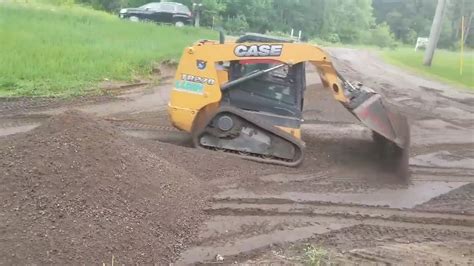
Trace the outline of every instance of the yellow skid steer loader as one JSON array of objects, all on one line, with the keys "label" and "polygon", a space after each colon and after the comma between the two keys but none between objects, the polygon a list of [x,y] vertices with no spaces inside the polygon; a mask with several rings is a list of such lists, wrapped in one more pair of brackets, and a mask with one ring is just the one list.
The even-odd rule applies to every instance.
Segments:
[{"label": "yellow skid steer loader", "polygon": [[189,47],[185,48],[178,66],[168,108],[171,123],[177,128],[191,133],[195,147],[227,152],[256,161],[291,166],[298,166],[303,159],[305,145],[301,138],[302,113],[304,100],[305,80],[305,63],[309,62],[316,67],[325,87],[332,90],[335,99],[364,124],[373,131],[375,141],[388,148],[400,166],[403,175],[407,175],[409,136],[409,128],[406,117],[391,111],[384,103],[381,96],[365,86],[352,84],[346,80],[335,69],[328,54],[319,47],[305,43],[297,43],[290,40],[260,34],[247,34],[232,42],[225,42],[222,32],[219,41],[200,41]]}]

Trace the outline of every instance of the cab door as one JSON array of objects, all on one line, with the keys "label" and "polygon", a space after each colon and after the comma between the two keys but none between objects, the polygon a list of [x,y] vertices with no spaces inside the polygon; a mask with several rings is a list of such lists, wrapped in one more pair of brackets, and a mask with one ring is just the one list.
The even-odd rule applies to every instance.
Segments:
[{"label": "cab door", "polygon": [[160,9],[157,16],[158,16],[158,20],[156,21],[163,23],[172,23],[173,21],[173,16],[175,12],[175,5],[168,3],[164,2],[160,4]]},{"label": "cab door", "polygon": [[159,17],[160,7],[161,3],[152,3],[145,5],[145,11],[143,17],[145,19],[151,21],[158,22]]}]

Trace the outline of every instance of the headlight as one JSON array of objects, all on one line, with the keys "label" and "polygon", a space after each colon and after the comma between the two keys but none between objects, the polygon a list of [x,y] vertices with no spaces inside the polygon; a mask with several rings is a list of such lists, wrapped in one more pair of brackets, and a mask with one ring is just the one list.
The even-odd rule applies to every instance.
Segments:
[{"label": "headlight", "polygon": [[122,14],[127,12],[127,9],[121,9],[120,12]]}]

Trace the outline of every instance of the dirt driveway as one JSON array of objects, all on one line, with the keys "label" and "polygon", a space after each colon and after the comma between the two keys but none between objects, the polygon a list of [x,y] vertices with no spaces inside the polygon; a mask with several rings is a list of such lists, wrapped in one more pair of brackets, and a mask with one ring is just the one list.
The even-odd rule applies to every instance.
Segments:
[{"label": "dirt driveway", "polygon": [[[188,135],[171,129],[165,111],[170,85],[170,70],[166,71],[160,86],[145,85],[132,88],[119,88],[110,92],[116,96],[72,100],[68,102],[45,99],[9,101],[0,102],[0,136],[4,137],[35,128],[50,116],[72,108],[103,117],[127,134],[135,137],[152,151],[161,152],[152,144],[159,140],[179,145],[177,149],[170,149],[166,158],[169,162],[179,165],[215,187],[215,193],[207,210],[208,219],[201,227],[199,236],[192,246],[183,252],[178,262],[183,264],[209,262],[235,263],[274,262],[278,264],[299,263],[310,256],[310,251],[319,247],[326,253],[325,258],[335,263],[385,263],[474,264],[474,94],[446,85],[410,74],[385,64],[370,52],[347,49],[330,49],[338,70],[349,79],[357,80],[383,93],[387,99],[409,117],[412,135],[410,162],[411,179],[407,182],[398,179],[378,167],[372,154],[370,132],[360,124],[322,88],[318,76],[312,72],[308,73],[308,87],[305,104],[303,133],[307,148],[306,158],[302,166],[296,169],[271,166],[233,159],[215,161],[210,156],[201,158],[192,148],[187,148]],[[182,153],[196,154],[196,163],[190,164],[182,160]]]}]

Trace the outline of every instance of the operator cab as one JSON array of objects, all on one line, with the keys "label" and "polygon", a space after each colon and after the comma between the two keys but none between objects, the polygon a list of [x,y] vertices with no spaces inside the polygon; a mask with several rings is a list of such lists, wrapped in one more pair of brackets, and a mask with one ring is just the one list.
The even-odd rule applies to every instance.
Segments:
[{"label": "operator cab", "polygon": [[[226,102],[241,109],[251,112],[266,116],[266,119],[273,117],[274,122],[281,126],[288,126],[295,127],[295,123],[299,126],[302,116],[303,100],[303,96],[305,85],[305,67],[304,63],[300,63],[292,65],[285,64],[279,61],[259,58],[257,59],[239,60],[231,61],[229,68],[229,81],[233,81],[260,71],[266,70],[277,67],[275,70],[244,81],[237,84],[223,93],[222,102]],[[255,42],[274,43],[291,42],[292,40],[285,39],[265,35],[253,34],[249,34],[239,38],[236,42]]]}]

